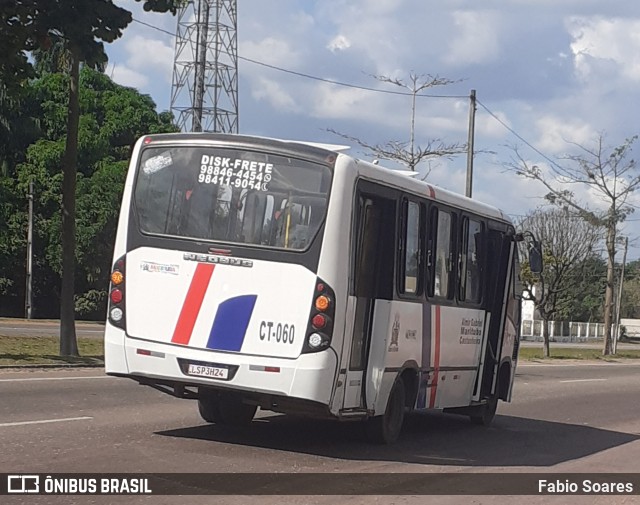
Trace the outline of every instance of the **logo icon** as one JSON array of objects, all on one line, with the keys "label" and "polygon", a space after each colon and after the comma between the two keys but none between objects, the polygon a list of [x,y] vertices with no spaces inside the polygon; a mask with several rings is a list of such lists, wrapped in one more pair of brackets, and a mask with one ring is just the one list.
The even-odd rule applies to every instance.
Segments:
[{"label": "logo icon", "polygon": [[400,318],[399,313],[396,312],[394,318],[394,322],[392,326],[391,338],[389,347],[388,352],[398,352],[398,341],[400,329]]},{"label": "logo icon", "polygon": [[39,493],[39,475],[7,475],[7,489],[8,493],[16,494],[35,493]]}]

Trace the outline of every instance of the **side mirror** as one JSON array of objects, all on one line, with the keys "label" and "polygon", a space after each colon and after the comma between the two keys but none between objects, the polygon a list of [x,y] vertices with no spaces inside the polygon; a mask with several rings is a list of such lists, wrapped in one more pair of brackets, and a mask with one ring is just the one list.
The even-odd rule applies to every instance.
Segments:
[{"label": "side mirror", "polygon": [[529,250],[529,264],[531,272],[537,275],[543,272],[543,260],[541,250],[540,243],[536,241],[533,241],[533,244]]}]

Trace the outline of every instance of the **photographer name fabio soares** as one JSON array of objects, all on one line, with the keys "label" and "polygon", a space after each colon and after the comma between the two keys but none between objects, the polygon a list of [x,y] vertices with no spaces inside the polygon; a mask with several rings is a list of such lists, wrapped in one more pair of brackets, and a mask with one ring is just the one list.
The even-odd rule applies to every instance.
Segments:
[{"label": "photographer name fabio soares", "polygon": [[538,484],[538,492],[544,494],[634,494],[634,484],[630,482],[598,481],[599,480],[585,478],[585,479],[575,481],[567,479],[559,480],[561,479],[553,480],[539,479]]}]

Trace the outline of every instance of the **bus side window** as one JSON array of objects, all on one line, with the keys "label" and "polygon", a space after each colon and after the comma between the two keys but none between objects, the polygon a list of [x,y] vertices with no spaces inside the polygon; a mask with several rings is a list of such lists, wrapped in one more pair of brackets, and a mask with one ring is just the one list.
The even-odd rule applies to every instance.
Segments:
[{"label": "bus side window", "polygon": [[482,229],[482,222],[464,217],[462,229],[462,239],[459,284],[459,291],[458,295],[460,300],[475,303],[479,303],[481,298],[482,280],[481,275],[480,260]]},{"label": "bus side window", "polygon": [[402,249],[404,254],[403,261],[402,270],[404,274],[402,278],[401,293],[406,294],[415,294],[419,293],[419,278],[418,273],[421,254],[420,242],[421,236],[420,232],[421,224],[420,205],[415,202],[404,200],[403,210],[404,214],[404,226],[403,235],[404,241]]},{"label": "bus side window", "polygon": [[452,217],[449,212],[438,210],[437,216],[435,254],[434,277],[434,281],[433,292],[434,296],[448,298],[449,296],[449,288],[452,269],[452,257],[453,251],[451,245]]}]

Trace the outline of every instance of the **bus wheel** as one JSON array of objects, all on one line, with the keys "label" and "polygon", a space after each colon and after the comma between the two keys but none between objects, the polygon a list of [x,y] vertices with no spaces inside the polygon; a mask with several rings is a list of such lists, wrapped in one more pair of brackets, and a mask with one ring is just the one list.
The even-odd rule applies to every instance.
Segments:
[{"label": "bus wheel", "polygon": [[234,395],[221,395],[218,403],[219,413],[219,423],[230,426],[239,426],[248,425],[252,420],[257,410],[257,406],[243,403],[241,398]]},{"label": "bus wheel", "polygon": [[477,413],[470,415],[470,419],[472,423],[478,425],[489,426],[493,420],[497,411],[498,397],[495,393],[491,398],[487,400],[487,403],[481,406],[477,412]]},{"label": "bus wheel", "polygon": [[205,422],[214,423],[218,423],[220,420],[219,399],[218,395],[200,393],[198,400],[198,407],[200,415]]},{"label": "bus wheel", "polygon": [[405,411],[405,393],[404,382],[397,377],[391,390],[385,411],[383,415],[370,418],[366,422],[366,433],[370,441],[382,444],[390,444],[397,441],[401,432]]}]

